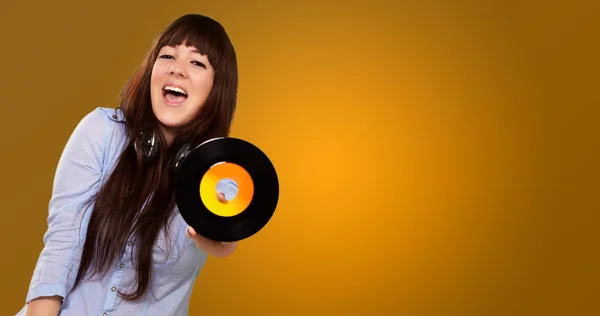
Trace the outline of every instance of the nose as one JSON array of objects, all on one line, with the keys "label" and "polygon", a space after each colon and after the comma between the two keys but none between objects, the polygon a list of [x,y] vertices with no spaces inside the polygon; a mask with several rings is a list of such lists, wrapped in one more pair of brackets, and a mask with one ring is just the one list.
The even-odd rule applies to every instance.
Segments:
[{"label": "nose", "polygon": [[169,75],[173,75],[182,77],[186,77],[185,69],[179,64],[180,63],[176,61],[174,62],[173,62],[170,69],[169,70]]}]

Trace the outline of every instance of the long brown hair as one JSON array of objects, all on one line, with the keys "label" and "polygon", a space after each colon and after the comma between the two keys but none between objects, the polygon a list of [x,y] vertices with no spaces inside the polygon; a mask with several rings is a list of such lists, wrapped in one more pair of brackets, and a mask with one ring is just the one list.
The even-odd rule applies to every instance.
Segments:
[{"label": "long brown hair", "polygon": [[[90,203],[94,202],[74,288],[78,286],[89,272],[93,275],[106,272],[123,249],[124,245],[130,237],[136,242],[136,252],[133,257],[137,272],[137,289],[131,293],[119,293],[125,300],[135,300],[143,296],[151,280],[152,249],[162,229],[166,230],[174,212],[173,188],[170,184],[170,168],[174,156],[183,144],[197,144],[214,137],[228,136],[236,105],[238,80],[236,54],[228,36],[221,24],[206,16],[191,14],[179,17],[158,34],[142,63],[136,70],[121,92],[119,106],[125,117],[128,141],[107,181]],[[165,140],[158,128],[158,122],[152,111],[150,93],[150,82],[151,72],[159,50],[166,45],[172,46],[184,43],[196,48],[206,55],[214,70],[214,86],[206,102],[195,119],[176,136],[171,146],[165,146]],[[141,151],[136,151],[134,146],[143,131],[155,131],[159,146],[158,155],[150,162],[144,162]]]}]

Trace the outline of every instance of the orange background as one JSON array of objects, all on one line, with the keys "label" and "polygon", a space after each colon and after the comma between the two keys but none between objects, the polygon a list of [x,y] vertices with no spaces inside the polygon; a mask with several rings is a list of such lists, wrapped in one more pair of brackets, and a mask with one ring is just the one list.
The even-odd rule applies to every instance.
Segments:
[{"label": "orange background", "polygon": [[191,315],[485,315],[597,315],[600,277],[599,197],[599,144],[600,3],[596,1],[338,1],[109,1],[89,3],[82,1],[8,1],[0,12],[2,79],[2,134],[0,246],[3,252],[0,262],[0,315],[12,315],[21,309],[46,227],[47,209],[55,167],[65,143],[78,121],[96,106],[115,107],[117,95],[150,46],[152,38],[173,19],[190,11],[209,15],[224,23],[235,45],[240,61],[239,106],[231,135],[254,142],[272,158],[281,179],[281,199],[276,214],[263,231],[243,243],[230,258],[209,260],[199,277],[191,302]]}]

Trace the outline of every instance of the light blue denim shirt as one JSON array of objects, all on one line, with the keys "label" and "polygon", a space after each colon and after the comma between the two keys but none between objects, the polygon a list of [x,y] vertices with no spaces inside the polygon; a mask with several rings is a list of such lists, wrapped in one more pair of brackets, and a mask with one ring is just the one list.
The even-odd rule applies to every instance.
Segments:
[{"label": "light blue denim shirt", "polygon": [[[118,297],[117,290],[131,292],[135,287],[135,269],[129,256],[134,245],[130,241],[124,246],[124,250],[107,275],[89,280],[72,290],[78,268],[83,243],[91,210],[84,213],[84,203],[91,196],[96,193],[109,175],[125,145],[125,127],[123,113],[112,108],[96,108],[84,117],[74,130],[63,151],[56,170],[51,199],[49,205],[48,228],[43,238],[44,245],[34,270],[26,298],[26,304],[37,297],[58,295],[64,297],[60,316],[147,315],[174,316],[187,315],[190,297],[197,277],[207,258],[207,254],[197,248],[192,240],[184,235],[187,225],[178,212],[169,229],[172,248],[168,251],[164,235],[159,235],[153,254],[151,287],[144,298],[134,302],[127,302]],[[219,187],[227,197],[237,194],[237,187]],[[16,315],[25,316],[27,304]]]}]

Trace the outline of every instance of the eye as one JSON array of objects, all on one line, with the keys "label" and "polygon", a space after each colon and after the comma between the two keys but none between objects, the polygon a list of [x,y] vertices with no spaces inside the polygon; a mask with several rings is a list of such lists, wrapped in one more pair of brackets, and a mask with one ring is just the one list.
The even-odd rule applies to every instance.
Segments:
[{"label": "eye", "polygon": [[162,55],[158,58],[166,59],[170,59],[175,58],[171,55],[165,54]]},{"label": "eye", "polygon": [[206,68],[206,65],[201,62],[197,61],[192,61],[192,65],[193,64],[200,67],[205,68]]}]

